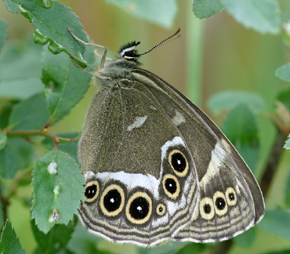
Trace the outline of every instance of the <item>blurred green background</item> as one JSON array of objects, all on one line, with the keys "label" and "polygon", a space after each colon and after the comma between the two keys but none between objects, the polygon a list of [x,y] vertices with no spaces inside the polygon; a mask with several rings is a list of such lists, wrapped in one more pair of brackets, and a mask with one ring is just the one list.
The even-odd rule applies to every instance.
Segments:
[{"label": "blurred green background", "polygon": [[[116,56],[120,46],[135,39],[142,42],[138,48],[140,52],[144,52],[171,34],[179,27],[181,28],[181,37],[157,49],[141,58],[142,67],[155,73],[186,94],[197,104],[221,127],[225,115],[213,115],[207,107],[207,101],[212,95],[225,90],[244,90],[258,93],[266,100],[268,113],[273,112],[275,98],[278,92],[288,85],[275,77],[274,73],[276,69],[290,60],[288,50],[283,43],[282,35],[262,35],[239,24],[225,11],[205,20],[197,20],[192,13],[192,1],[178,1],[177,11],[172,26],[168,28],[164,28],[133,16],[127,11],[101,0],[69,0],[61,2],[72,9],[79,17],[80,22],[84,25],[84,29],[93,41],[109,48],[109,56]],[[9,217],[24,249],[30,254],[36,246],[29,223],[30,212],[24,205],[17,200],[13,200],[9,209]],[[51,133],[81,131],[86,111],[92,97],[96,92],[96,87],[92,85],[85,97],[72,111],[68,116],[51,128]],[[11,44],[31,38],[33,31],[32,25],[21,15],[16,15],[9,13],[1,0],[0,5],[0,18],[4,19],[9,25],[9,36],[6,44]],[[285,183],[289,170],[290,155],[285,152],[267,198],[266,205],[268,209],[283,205]],[[262,253],[266,251],[286,248],[290,249],[290,242],[258,230],[256,240],[250,249],[243,249],[235,245],[229,253]],[[262,152],[258,170],[262,168],[274,137],[275,130],[272,124],[262,115],[258,120],[261,142]],[[136,247],[128,245],[116,246],[101,240],[100,246],[111,249],[112,253],[133,253],[137,251]],[[32,197],[32,186],[20,189],[18,196]],[[284,0],[279,2],[284,9],[290,9],[290,1]],[[135,5],[128,5],[129,10]]]}]

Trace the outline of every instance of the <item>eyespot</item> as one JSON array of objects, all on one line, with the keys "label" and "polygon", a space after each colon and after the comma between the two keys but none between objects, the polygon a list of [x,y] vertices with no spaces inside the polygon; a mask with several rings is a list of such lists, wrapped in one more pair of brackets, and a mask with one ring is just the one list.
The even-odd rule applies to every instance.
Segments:
[{"label": "eyespot", "polygon": [[200,214],[203,219],[208,220],[212,219],[213,218],[215,213],[214,211],[214,207],[213,200],[211,198],[205,197],[200,202]]},{"label": "eyespot", "polygon": [[87,184],[85,187],[85,202],[90,202],[88,203],[95,201],[99,194],[99,185],[98,181],[94,180],[96,181],[92,181],[88,183]]},{"label": "eyespot", "polygon": [[213,198],[216,209],[215,210],[218,215],[222,216],[226,214],[228,210],[228,205],[227,207],[226,199],[224,193],[223,193],[219,191],[215,192],[215,193]]},{"label": "eyespot", "polygon": [[180,151],[176,149],[169,153],[168,160],[172,168],[177,176],[182,177],[186,176],[189,166],[188,167],[188,162],[184,154]]},{"label": "eyespot", "polygon": [[167,196],[172,199],[176,199],[179,195],[180,193],[180,187],[179,183],[177,179],[174,175],[169,174],[165,174],[167,175],[164,175],[163,180],[162,182],[164,191]]},{"label": "eyespot", "polygon": [[166,210],[166,208],[164,204],[160,203],[159,203],[156,208],[156,212],[159,216],[163,216],[165,214]]},{"label": "eyespot", "polygon": [[112,184],[105,189],[101,197],[100,202],[100,206],[101,210],[106,216],[110,217],[114,217],[118,215],[122,210],[124,206],[125,201],[125,197],[123,189],[118,185],[116,184]]},{"label": "eyespot", "polygon": [[126,214],[127,218],[131,223],[136,224],[143,224],[147,222],[151,216],[152,212],[152,201],[150,197],[146,193],[138,191],[138,192],[134,193],[129,199],[126,206]]},{"label": "eyespot", "polygon": [[226,196],[227,202],[229,206],[233,206],[236,205],[237,201],[237,198],[235,190],[231,187],[227,188],[226,192]]}]

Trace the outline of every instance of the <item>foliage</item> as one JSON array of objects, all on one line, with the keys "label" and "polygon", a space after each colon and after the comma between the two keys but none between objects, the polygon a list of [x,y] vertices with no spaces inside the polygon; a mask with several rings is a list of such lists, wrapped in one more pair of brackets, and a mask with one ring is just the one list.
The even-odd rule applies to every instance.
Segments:
[{"label": "foliage", "polygon": [[[12,198],[25,201],[16,194],[21,188],[32,182],[33,188],[31,212],[31,225],[37,247],[34,253],[112,253],[113,251],[101,250],[102,239],[88,234],[77,221],[76,214],[80,203],[84,198],[83,192],[84,178],[81,172],[77,157],[77,141],[80,133],[53,133],[52,126],[60,122],[83,97],[88,89],[91,75],[76,67],[71,58],[78,64],[90,71],[96,60],[91,46],[85,51],[84,45],[73,38],[67,29],[71,28],[77,37],[87,42],[87,35],[82,31],[83,26],[70,8],[56,1],[44,0],[3,0],[8,10],[17,15],[21,14],[31,22],[34,32],[30,40],[18,44],[7,43],[8,27],[4,20],[0,20],[0,163],[1,188],[0,217],[3,227],[0,248],[0,253],[25,253],[7,216],[7,209]],[[274,114],[270,114],[268,102],[259,94],[245,91],[224,91],[213,96],[208,103],[210,109],[214,114],[227,113],[222,129],[257,175],[263,139],[269,137],[263,137],[259,119],[266,113],[276,126],[285,133],[285,149],[290,149],[290,136],[286,142],[286,136],[290,131],[290,89],[288,85],[277,94],[276,99],[279,103]],[[192,9],[197,18],[208,18],[225,9],[237,22],[262,34],[277,34],[282,31],[287,46],[290,42],[286,39],[290,36],[286,29],[282,30],[282,20],[278,0],[194,0]],[[163,27],[170,27],[178,10],[176,1],[120,1],[106,0],[109,4],[114,4],[133,15]],[[289,241],[290,214],[285,208],[290,206],[290,173],[287,172],[286,188],[284,192],[285,207],[267,210],[265,217],[258,226],[259,229]],[[214,250],[219,244],[169,243],[155,248],[134,248],[135,253],[203,253],[209,250]],[[234,244],[243,248],[249,247],[255,242],[257,226],[234,239]],[[277,69],[275,75],[283,81],[290,82],[290,63]],[[279,152],[280,155],[283,147],[278,147]]]}]

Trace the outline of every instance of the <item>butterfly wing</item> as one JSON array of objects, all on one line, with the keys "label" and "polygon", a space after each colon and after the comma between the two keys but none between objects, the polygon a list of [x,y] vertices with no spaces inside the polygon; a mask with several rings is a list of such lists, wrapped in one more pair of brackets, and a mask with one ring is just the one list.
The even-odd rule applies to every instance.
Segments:
[{"label": "butterfly wing", "polygon": [[147,86],[137,80],[117,80],[118,84],[103,88],[94,98],[88,111],[79,145],[79,157],[87,184],[85,193],[86,199],[79,210],[79,216],[84,225],[92,232],[119,243],[130,242],[145,246],[151,246],[169,239],[183,227],[190,222],[196,210],[199,197],[199,192],[196,172],[191,153],[179,131],[168,116],[157,99]]},{"label": "butterfly wing", "polygon": [[191,170],[195,171],[198,178],[198,186],[200,190],[200,198],[198,203],[198,207],[190,223],[174,235],[174,239],[182,241],[211,242],[226,240],[238,234],[243,232],[260,221],[264,214],[265,208],[263,197],[259,186],[251,171],[233,146],[216,125],[195,105],[181,93],[169,84],[152,73],[139,69],[135,71],[134,78],[147,85],[158,102],[171,120],[171,122],[178,130],[189,148],[194,165]]}]

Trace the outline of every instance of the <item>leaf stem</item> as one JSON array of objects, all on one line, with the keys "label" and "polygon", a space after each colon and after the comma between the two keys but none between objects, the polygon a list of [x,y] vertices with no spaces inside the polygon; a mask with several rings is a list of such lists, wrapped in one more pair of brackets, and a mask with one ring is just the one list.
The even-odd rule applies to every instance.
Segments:
[{"label": "leaf stem", "polygon": [[2,131],[8,136],[12,136],[25,137],[30,143],[31,141],[29,137],[32,136],[42,136],[47,137],[53,139],[56,144],[57,144],[61,141],[70,142],[80,139],[78,137],[74,138],[65,138],[57,136],[48,132],[47,133],[47,129],[43,129],[43,130],[5,130]]}]

